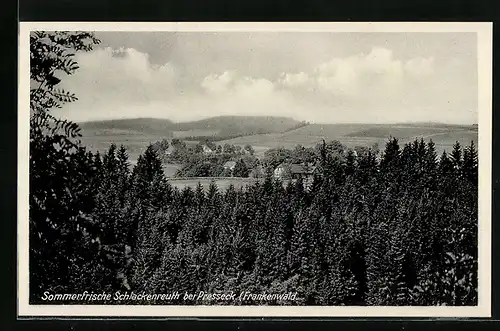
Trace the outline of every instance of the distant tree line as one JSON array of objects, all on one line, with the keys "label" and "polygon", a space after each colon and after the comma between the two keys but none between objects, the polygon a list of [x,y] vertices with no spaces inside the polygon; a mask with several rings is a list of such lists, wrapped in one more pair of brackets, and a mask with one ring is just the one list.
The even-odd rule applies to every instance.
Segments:
[{"label": "distant tree line", "polygon": [[256,133],[244,133],[246,134],[219,135],[221,134],[209,136],[187,136],[183,138],[186,141],[207,141],[216,142],[233,139],[236,138],[249,135],[258,134]]},{"label": "distant tree line", "polygon": [[310,122],[306,121],[300,121],[300,122],[293,126],[283,131],[283,132],[287,132],[299,129],[299,128],[304,127],[310,125]]},{"label": "distant tree line", "polygon": [[[31,78],[41,83],[31,94],[30,167],[30,303],[39,305],[44,292],[66,293],[130,291],[151,293],[248,291],[274,293],[297,291],[299,301],[266,303],[282,305],[477,305],[477,206],[478,171],[477,150],[473,143],[463,148],[457,141],[451,152],[437,156],[434,143],[416,140],[401,147],[396,138],[389,138],[382,152],[369,148],[356,153],[337,142],[317,145],[318,164],[311,190],[305,190],[300,180],[286,187],[267,174],[264,180],[237,190],[232,186],[222,192],[213,182],[206,191],[203,187],[178,189],[169,184],[162,171],[162,161],[152,144],[148,147],[131,171],[126,149],[113,145],[102,155],[85,150],[78,141],[79,130],[77,124],[53,118],[48,111],[54,104],[73,101],[70,94],[55,89],[60,79],[54,76],[57,68],[72,73],[77,67],[71,55],[74,50],[89,50],[97,41],[88,33],[36,32],[31,35]],[[177,302],[106,302],[144,304],[187,304],[181,300]],[[224,301],[217,304],[263,304],[250,301]]]},{"label": "distant tree line", "polygon": [[[241,134],[223,134],[199,136],[189,136],[182,138],[186,141],[208,141],[215,142],[233,139],[238,137],[254,135],[275,133],[275,131],[260,129],[253,132],[248,132]],[[302,121],[282,131],[282,133],[292,131],[311,124],[306,121]]]}]

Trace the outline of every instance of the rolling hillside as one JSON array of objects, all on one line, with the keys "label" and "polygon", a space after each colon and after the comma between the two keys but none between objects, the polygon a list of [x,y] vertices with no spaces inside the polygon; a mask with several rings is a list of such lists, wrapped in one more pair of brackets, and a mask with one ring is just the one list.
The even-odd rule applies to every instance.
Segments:
[{"label": "rolling hillside", "polygon": [[[111,143],[127,147],[132,160],[136,159],[145,149],[148,144],[165,138],[170,139],[175,138],[184,139],[209,137],[216,138],[218,144],[228,143],[238,145],[251,144],[258,155],[262,155],[267,149],[277,147],[293,148],[298,144],[305,146],[312,146],[324,139],[329,140],[337,140],[349,147],[362,146],[371,146],[377,142],[382,149],[389,136],[397,137],[402,144],[417,138],[432,139],[436,144],[437,151],[450,150],[453,144],[457,141],[464,145],[468,145],[472,139],[477,145],[478,133],[477,125],[454,125],[438,123],[361,124],[310,124],[301,126],[301,122],[285,117],[220,116],[191,122],[176,123],[166,119],[144,118],[85,122],[79,123],[82,129],[82,141],[90,150],[105,152]],[[223,140],[229,137],[237,137],[230,139]]]},{"label": "rolling hillside", "polygon": [[79,124],[83,131],[97,135],[102,135],[120,133],[126,134],[127,132],[131,134],[153,135],[162,134],[171,131],[174,124],[173,122],[167,119],[141,118],[136,118],[134,119],[118,119],[98,121],[80,122]]},{"label": "rolling hillside", "polygon": [[122,144],[128,149],[132,160],[143,152],[148,144],[165,138],[170,139],[174,138],[185,139],[192,137],[216,137],[218,141],[230,137],[284,132],[297,126],[301,123],[288,117],[242,116],[220,116],[197,121],[176,123],[167,119],[145,118],[123,119],[84,122],[78,123],[82,129],[82,143],[92,150],[102,152],[108,149],[111,143]]},{"label": "rolling hillside", "polygon": [[477,126],[470,126],[454,125],[434,123],[406,123],[404,124],[311,124],[289,132],[258,135],[253,135],[235,138],[220,142],[240,145],[251,144],[258,152],[262,152],[270,148],[279,147],[292,148],[298,144],[305,146],[312,146],[323,139],[328,140],[337,140],[348,147],[363,146],[371,146],[376,143],[382,148],[389,137],[392,136],[397,137],[402,144],[413,140],[416,138],[422,138],[426,140],[432,139],[436,144],[436,148],[440,153],[444,150],[449,151],[454,143],[458,141],[462,144],[466,145],[470,144],[471,139],[477,145],[478,133]]},{"label": "rolling hillside", "polygon": [[241,135],[258,134],[278,132],[283,132],[297,125],[299,122],[293,119],[285,117],[245,116],[220,116],[191,122],[179,123],[175,124],[176,131],[201,130],[217,131],[219,136],[228,136]]},{"label": "rolling hillside", "polygon": [[89,134],[100,135],[131,132],[131,134],[158,135],[172,136],[177,132],[201,136],[207,136],[218,135],[223,137],[227,136],[257,134],[279,132],[283,132],[292,128],[300,122],[287,117],[233,116],[220,116],[197,121],[176,123],[167,119],[147,118],[123,119],[83,122],[79,123],[80,127]]}]

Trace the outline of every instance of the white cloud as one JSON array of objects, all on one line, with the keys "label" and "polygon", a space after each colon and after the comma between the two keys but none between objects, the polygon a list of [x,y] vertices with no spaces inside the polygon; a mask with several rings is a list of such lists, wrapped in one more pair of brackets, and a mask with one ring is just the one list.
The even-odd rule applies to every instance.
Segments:
[{"label": "white cloud", "polygon": [[[338,96],[347,96],[354,97],[360,93],[366,92],[368,85],[372,88],[381,89],[397,88],[401,84],[405,74],[405,67],[402,61],[394,58],[391,50],[380,47],[374,47],[369,53],[352,55],[347,57],[335,57],[325,62],[321,63],[310,73],[303,72],[295,73],[283,73],[280,83],[286,87],[294,87],[314,89]],[[422,66],[427,65],[426,71],[430,71],[432,67],[432,62],[426,62],[422,64],[412,60],[409,65],[409,70],[413,69],[418,65]]]},{"label": "white cloud", "polygon": [[400,83],[403,74],[401,61],[393,58],[392,51],[381,47],[375,47],[367,54],[359,54],[343,58],[334,58],[327,62],[321,64],[317,67],[315,72],[316,82],[319,88],[324,91],[336,94],[354,96],[365,92],[368,85],[388,88],[392,88],[396,86]]},{"label": "white cloud", "polygon": [[176,75],[176,68],[168,62],[162,65],[152,65],[147,54],[139,52],[132,48],[118,49],[105,48],[86,53],[79,53],[75,59],[81,67],[76,74],[64,78],[63,83],[66,88],[76,92],[81,103],[92,102],[107,102],[111,99],[119,99],[134,102],[138,100],[154,100],[163,97],[166,93],[170,93],[174,86]]},{"label": "white cloud", "polygon": [[237,81],[235,85],[234,90],[236,94],[247,95],[251,97],[267,96],[271,94],[275,91],[274,83],[266,79],[260,78],[247,77],[243,77],[243,78]]},{"label": "white cloud", "polygon": [[303,72],[300,72],[295,74],[293,73],[283,73],[280,82],[282,85],[292,87],[299,87],[307,85],[309,81],[309,75]]},{"label": "white cloud", "polygon": [[229,85],[233,80],[234,76],[234,72],[226,71],[220,75],[212,74],[204,78],[204,79],[201,85],[205,89],[209,92],[214,92],[214,93],[226,91],[228,89]]},{"label": "white cloud", "polygon": [[259,95],[272,93],[274,89],[274,83],[266,79],[260,78],[256,78],[245,76],[242,77],[237,75],[235,71],[226,71],[221,74],[212,74],[204,78],[200,85],[209,93],[214,94],[227,93],[223,96],[226,97],[228,92],[229,93]]},{"label": "white cloud", "polygon": [[[251,65],[245,62],[201,75],[197,70],[204,63],[194,63],[180,67],[172,62],[161,64],[152,64],[148,55],[133,48],[123,48],[113,49],[109,47],[78,55],[76,59],[81,68],[76,74],[63,79],[64,87],[76,94],[80,100],[57,111],[61,116],[75,120],[86,120],[123,117],[158,117],[181,121],[220,115],[243,115],[290,116],[300,120],[336,122],[385,122],[424,119],[440,121],[455,117],[451,114],[457,109],[474,107],[475,93],[473,81],[468,85],[458,78],[456,70],[437,66],[435,57],[430,55],[399,58],[388,47],[374,47],[368,51],[335,56],[313,62],[311,57],[310,64],[272,77],[260,75],[261,66],[256,74],[249,74]],[[214,57],[206,61],[221,61],[221,58]],[[470,117],[470,111],[462,115]]]},{"label": "white cloud", "polygon": [[316,83],[321,90],[335,94],[340,93],[340,94],[353,95],[358,91],[359,69],[356,63],[353,59],[348,59],[344,60],[340,59],[332,59],[331,61],[320,65],[316,72]]},{"label": "white cloud", "polygon": [[259,115],[266,116],[270,115],[291,116],[298,118],[302,116],[293,99],[292,95],[287,91],[276,89],[277,82],[273,82],[267,79],[239,75],[238,73],[233,71],[229,75],[227,71],[221,74],[212,74],[204,78],[201,84],[207,93],[185,103],[198,104],[198,107],[191,107],[199,110],[197,116],[206,116],[207,114],[222,115]]},{"label": "white cloud", "polygon": [[378,74],[401,75],[401,61],[397,60],[393,58],[393,52],[388,49],[380,47],[374,47],[369,54],[364,57],[360,57],[360,62],[361,66],[364,70],[368,72],[372,72]]}]

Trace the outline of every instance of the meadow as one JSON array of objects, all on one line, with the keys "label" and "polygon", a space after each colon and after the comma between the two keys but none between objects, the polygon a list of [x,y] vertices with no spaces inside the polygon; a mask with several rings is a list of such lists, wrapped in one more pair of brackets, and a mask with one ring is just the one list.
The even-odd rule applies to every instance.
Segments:
[{"label": "meadow", "polygon": [[187,138],[192,137],[200,136],[213,137],[219,134],[219,130],[211,130],[191,129],[193,130],[177,131],[173,131],[172,133],[174,138],[183,139]]},{"label": "meadow", "polygon": [[167,119],[151,118],[120,119],[83,122],[78,123],[81,129],[82,136],[81,141],[90,151],[104,153],[112,143],[125,146],[129,152],[131,161],[136,160],[139,155],[143,153],[148,144],[165,139],[179,138],[183,140],[192,137],[204,137],[212,139],[216,138],[220,140],[243,135],[261,134],[265,132],[283,132],[295,128],[300,122],[284,117],[236,116],[218,116],[190,122],[175,123]]},{"label": "meadow", "polygon": [[454,143],[458,141],[463,145],[468,145],[473,140],[477,147],[478,134],[477,127],[456,125],[416,124],[385,124],[381,125],[373,124],[311,124],[295,130],[286,132],[261,135],[244,136],[219,142],[240,145],[251,144],[259,155],[268,149],[278,147],[293,148],[298,144],[308,147],[315,145],[323,139],[327,141],[336,140],[350,148],[361,146],[369,147],[378,144],[381,150],[390,136],[398,138],[401,144],[422,138],[427,141],[432,139],[436,145],[437,152],[441,154],[443,150],[450,151]]},{"label": "meadow", "polygon": [[127,148],[127,153],[128,151],[130,159],[133,163],[138,157],[138,156],[144,152],[148,144],[163,139],[164,137],[160,135],[146,134],[136,131],[131,130],[113,129],[82,129],[82,136],[80,139],[83,145],[90,151],[95,152],[99,151],[101,154],[108,150],[111,144],[122,145]]},{"label": "meadow", "polygon": [[[111,144],[122,145],[126,147],[131,162],[135,163],[139,155],[141,155],[146,149],[149,144],[165,139],[172,140],[171,136],[167,134],[156,133],[143,133],[134,130],[118,129],[85,129],[81,130],[82,136],[80,139],[83,145],[89,150],[93,152],[99,151],[101,154],[107,151]],[[174,133],[174,138],[182,139],[183,135],[178,133]],[[196,142],[185,141],[187,144]]]},{"label": "meadow", "polygon": [[[402,145],[417,138],[427,140],[432,139],[436,145],[436,149],[439,154],[444,150],[449,151],[457,140],[463,145],[468,145],[473,140],[477,147],[478,133],[477,127],[473,126],[454,125],[430,123],[422,123],[420,124],[310,124],[290,131],[264,134],[246,135],[231,139],[216,142],[221,145],[226,143],[243,146],[249,143],[254,149],[257,157],[262,157],[265,151],[271,148],[282,147],[292,149],[298,144],[308,147],[315,145],[323,139],[327,141],[337,140],[347,147],[352,148],[359,146],[372,146],[376,143],[382,149],[390,136],[397,137]],[[142,131],[120,128],[107,127],[83,127],[81,141],[90,151],[104,153],[112,143],[123,145],[127,148],[131,161],[134,162],[140,154],[144,152],[148,144],[164,139],[171,139],[172,133],[174,137],[181,138],[201,133],[212,136],[216,131],[204,130],[196,130],[191,129],[186,131],[164,132],[160,130],[146,130]],[[197,143],[193,141],[187,143]]]}]

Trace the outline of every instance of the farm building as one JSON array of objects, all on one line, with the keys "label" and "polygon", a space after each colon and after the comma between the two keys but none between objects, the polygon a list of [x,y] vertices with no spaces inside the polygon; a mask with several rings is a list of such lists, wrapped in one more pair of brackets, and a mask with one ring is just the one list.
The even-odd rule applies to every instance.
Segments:
[{"label": "farm building", "polygon": [[202,146],[203,150],[203,154],[207,155],[209,154],[213,154],[214,152],[211,148],[206,145],[204,145]]},{"label": "farm building", "polygon": [[167,155],[171,155],[175,149],[171,144],[170,144],[168,148],[165,151],[164,149],[164,154]]},{"label": "farm building", "polygon": [[289,164],[281,163],[274,171],[274,177],[278,179],[290,179],[307,178],[312,177],[313,173],[314,173],[315,167],[311,165],[301,164]]},{"label": "farm building", "polygon": [[233,171],[235,167],[236,163],[235,161],[228,161],[223,165],[224,169],[229,169],[227,170]]},{"label": "farm building", "polygon": [[276,167],[273,174],[276,179],[281,179],[286,178],[289,165],[281,163],[278,167]]},{"label": "farm building", "polygon": [[233,172],[235,168],[236,164],[236,161],[228,161],[223,165],[224,171],[223,169],[222,177],[231,177],[233,176]]}]

